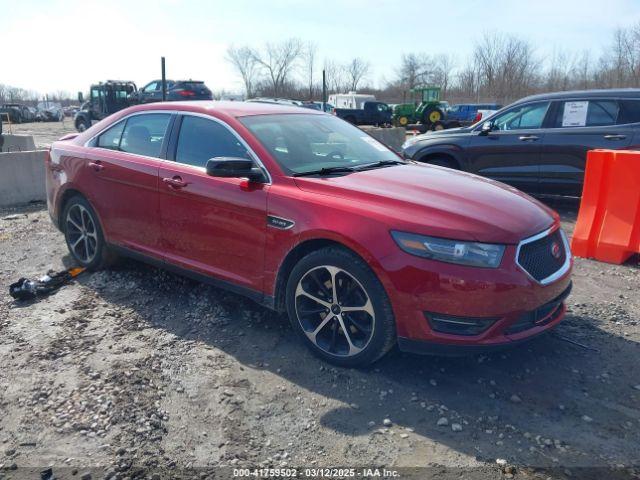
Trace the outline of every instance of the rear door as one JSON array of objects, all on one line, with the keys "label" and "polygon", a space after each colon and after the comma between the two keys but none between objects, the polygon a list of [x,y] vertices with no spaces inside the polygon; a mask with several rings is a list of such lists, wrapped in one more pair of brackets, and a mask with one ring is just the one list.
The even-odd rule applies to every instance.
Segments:
[{"label": "rear door", "polygon": [[587,151],[594,149],[623,149],[631,145],[634,129],[625,119],[621,109],[621,102],[614,98],[577,98],[563,101],[554,102],[554,110],[552,123],[544,138],[541,159],[540,184],[540,194],[575,196],[581,196],[585,168]]},{"label": "rear door", "polygon": [[158,170],[166,139],[167,130],[172,118],[171,113],[145,113],[127,117],[103,132],[92,141],[92,148],[88,149],[87,158],[83,180],[87,185],[86,191],[92,204],[97,210],[107,237],[108,241],[142,253],[159,256],[158,250],[160,239],[158,216]]},{"label": "rear door", "polygon": [[256,291],[262,290],[268,185],[249,183],[246,179],[234,178],[218,178],[207,175],[205,166],[208,159],[216,157],[234,157],[253,158],[243,141],[226,125],[210,117],[185,114],[179,118],[174,127],[175,140],[169,148],[168,157],[175,160],[172,164],[166,161],[159,170],[160,212],[163,248],[166,260],[173,264],[208,275]]},{"label": "rear door", "polygon": [[481,131],[480,125],[475,129],[467,151],[469,171],[487,177],[506,183],[529,193],[538,193],[539,164],[544,136],[543,127],[548,118],[550,101],[540,101],[515,106],[492,119],[493,130],[487,134]]}]

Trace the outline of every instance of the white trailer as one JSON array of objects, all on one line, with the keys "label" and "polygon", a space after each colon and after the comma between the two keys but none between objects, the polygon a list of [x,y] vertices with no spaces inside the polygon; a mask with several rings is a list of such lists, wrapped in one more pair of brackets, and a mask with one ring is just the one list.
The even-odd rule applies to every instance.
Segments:
[{"label": "white trailer", "polygon": [[336,108],[355,109],[362,109],[365,102],[376,101],[376,97],[374,95],[364,94],[357,94],[354,92],[350,92],[345,94],[334,94],[329,96],[328,102]]}]

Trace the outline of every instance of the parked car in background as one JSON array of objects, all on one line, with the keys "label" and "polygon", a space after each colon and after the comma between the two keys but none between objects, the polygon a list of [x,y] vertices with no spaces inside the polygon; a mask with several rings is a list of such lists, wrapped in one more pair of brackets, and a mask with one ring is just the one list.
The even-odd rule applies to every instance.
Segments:
[{"label": "parked car in background", "polygon": [[[166,101],[173,101],[198,100],[211,100],[213,99],[211,90],[207,87],[203,81],[187,80],[181,80],[177,81],[171,80],[166,80]],[[162,101],[162,80],[154,80],[130,95],[133,102],[144,103],[158,102]]]},{"label": "parked car in background", "polygon": [[572,257],[557,214],[521,192],[499,184],[448,169],[407,162],[365,132],[333,116],[298,107],[244,102],[180,102],[133,106],[80,134],[73,134],[53,144],[45,163],[48,209],[52,220],[64,234],[72,259],[90,270],[104,265],[117,253],[128,255],[243,294],[276,311],[287,312],[294,330],[311,350],[326,361],[349,367],[373,363],[397,344],[405,351],[440,353],[473,353],[516,345],[554,328],[566,314],[565,300],[571,289]]},{"label": "parked car in background", "polygon": [[447,125],[451,127],[468,125],[475,123],[478,111],[481,110],[491,110],[496,111],[503,107],[498,104],[456,104],[451,106],[450,106],[446,112]]},{"label": "parked car in background", "polygon": [[640,89],[622,89],[560,92],[527,97],[495,113],[479,124],[469,127],[430,133],[414,137],[403,144],[404,156],[418,161],[468,171],[506,183],[531,194],[573,196],[581,196],[587,151],[598,148],[615,149],[640,149]]},{"label": "parked car in background", "polygon": [[40,121],[62,121],[64,117],[63,109],[61,104],[57,102],[46,101],[38,102],[37,108],[40,113],[39,118]]},{"label": "parked car in background", "polygon": [[393,112],[386,103],[373,101],[368,101],[363,104],[361,108],[345,109],[347,108],[334,108],[333,113],[340,118],[341,118],[354,125],[386,125],[391,124],[392,116]]},{"label": "parked car in background", "polygon": [[16,103],[8,103],[0,106],[0,117],[3,121],[7,121],[7,119],[13,123],[17,123],[30,122],[35,121],[35,117],[28,107],[24,105]]}]

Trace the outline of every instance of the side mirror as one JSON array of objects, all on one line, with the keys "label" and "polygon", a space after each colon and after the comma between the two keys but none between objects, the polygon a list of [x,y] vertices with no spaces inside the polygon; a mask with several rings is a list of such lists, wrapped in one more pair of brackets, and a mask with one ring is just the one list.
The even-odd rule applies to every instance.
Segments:
[{"label": "side mirror", "polygon": [[494,126],[494,125],[492,121],[487,121],[482,124],[480,133],[484,135],[487,135],[493,130]]},{"label": "side mirror", "polygon": [[244,158],[232,157],[215,157],[208,160],[206,166],[206,173],[211,176],[226,178],[241,178],[246,177],[251,181],[260,182],[264,182],[264,174],[261,169],[256,166],[252,160]]}]

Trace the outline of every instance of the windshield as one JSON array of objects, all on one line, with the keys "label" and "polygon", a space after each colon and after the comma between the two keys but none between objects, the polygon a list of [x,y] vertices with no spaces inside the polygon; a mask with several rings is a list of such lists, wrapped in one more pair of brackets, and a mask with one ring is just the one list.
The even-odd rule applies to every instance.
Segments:
[{"label": "windshield", "polygon": [[271,154],[287,174],[297,174],[335,167],[353,167],[385,161],[399,161],[398,156],[385,146],[356,127],[333,116],[308,114],[279,114],[244,117],[240,120]]}]

